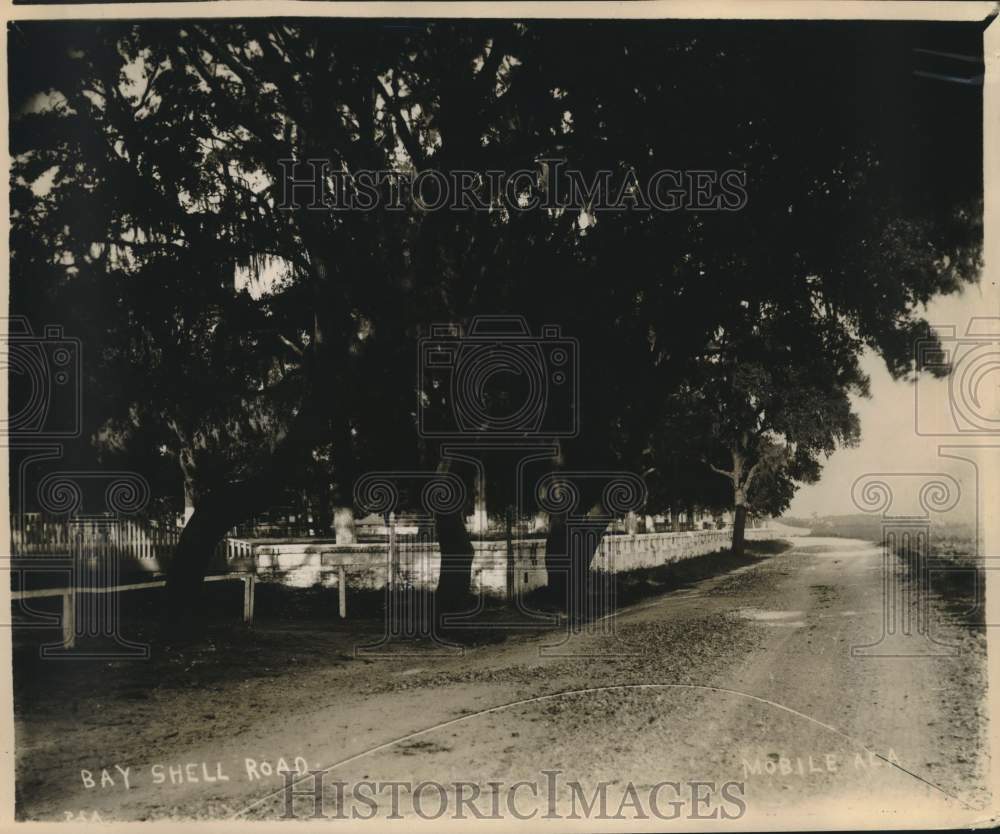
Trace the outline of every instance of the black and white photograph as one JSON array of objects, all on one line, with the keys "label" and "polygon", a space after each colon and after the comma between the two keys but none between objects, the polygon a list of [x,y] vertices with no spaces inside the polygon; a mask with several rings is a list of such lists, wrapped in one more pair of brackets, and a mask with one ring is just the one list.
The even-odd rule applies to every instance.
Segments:
[{"label": "black and white photograph", "polygon": [[604,831],[985,828],[998,824],[989,666],[1000,536],[1000,297],[997,241],[1000,37],[993,3],[751,4],[697,10],[689,4],[341,4],[286,3],[20,4],[6,8],[7,310],[0,338],[6,478],[3,600],[4,831],[29,823],[267,823],[327,830],[381,830],[397,820],[430,830]]}]

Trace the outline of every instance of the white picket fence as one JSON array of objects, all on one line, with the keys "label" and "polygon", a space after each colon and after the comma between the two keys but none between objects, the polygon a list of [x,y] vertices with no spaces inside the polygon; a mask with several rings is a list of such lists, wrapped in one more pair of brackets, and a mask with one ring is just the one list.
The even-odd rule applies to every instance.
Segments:
[{"label": "white picket fence", "polygon": [[[100,558],[117,557],[124,563],[131,563],[149,573],[161,573],[169,563],[182,533],[179,528],[145,523],[132,519],[94,517],[53,519],[31,514],[22,516],[14,515],[11,519],[11,555],[18,557],[43,556],[71,556],[77,558]],[[243,539],[227,537],[217,545],[214,562],[220,567],[230,564],[235,560],[244,560],[252,554],[252,545]]]}]

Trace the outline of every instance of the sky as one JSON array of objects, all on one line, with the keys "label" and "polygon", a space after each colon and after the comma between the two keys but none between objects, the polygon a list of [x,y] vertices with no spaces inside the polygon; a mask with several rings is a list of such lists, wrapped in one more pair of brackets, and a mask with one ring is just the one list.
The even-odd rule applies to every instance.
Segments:
[{"label": "sky", "polygon": [[[950,341],[955,347],[953,377],[938,380],[923,375],[916,383],[892,380],[879,356],[867,354],[862,365],[871,378],[871,397],[853,401],[861,422],[862,437],[859,447],[839,450],[826,462],[820,482],[800,487],[786,515],[796,517],[856,513],[861,511],[852,498],[852,485],[862,476],[889,473],[893,484],[922,481],[919,477],[901,477],[929,473],[944,473],[956,478],[961,496],[950,516],[967,518],[975,511],[976,467],[970,463],[941,456],[941,447],[980,442],[967,429],[1000,418],[997,406],[1000,401],[1000,319],[988,317],[998,311],[980,285],[974,285],[958,295],[940,297],[929,303],[925,317],[934,327],[954,327],[959,338]],[[951,392],[964,388],[969,392],[956,408],[951,408]],[[979,333],[992,335],[996,338],[964,338],[970,325]],[[954,428],[957,419],[967,431],[961,433]],[[945,433],[934,437],[927,432]]]}]

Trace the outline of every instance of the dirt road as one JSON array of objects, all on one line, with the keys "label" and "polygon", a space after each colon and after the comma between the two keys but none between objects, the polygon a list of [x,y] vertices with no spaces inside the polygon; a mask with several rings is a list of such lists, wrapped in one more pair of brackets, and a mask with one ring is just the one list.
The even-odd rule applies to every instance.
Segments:
[{"label": "dirt road", "polygon": [[[580,797],[568,783],[579,782],[588,797],[605,781],[610,794],[605,818],[636,819],[635,802],[622,812],[621,798],[631,782],[647,807],[652,785],[677,783],[659,794],[657,817],[680,795],[677,814],[682,822],[711,812],[690,798],[691,791],[716,792],[725,783],[740,783],[721,808],[742,827],[794,807],[797,825],[918,824],[933,813],[958,826],[989,817],[985,786],[985,638],[957,624],[939,600],[929,602],[929,640],[916,630],[908,641],[882,640],[884,610],[882,554],[869,544],[852,540],[805,538],[786,551],[745,569],[640,603],[577,634],[550,630],[511,636],[505,642],[457,652],[426,647],[383,658],[354,659],[346,643],[296,643],[292,625],[282,636],[298,671],[214,681],[204,677],[187,687],[132,700],[118,696],[75,703],[76,714],[29,710],[18,722],[21,815],[28,818],[157,819],[165,816],[275,818],[286,810],[277,769],[324,769],[329,784],[432,780],[444,784],[453,804],[462,783],[541,784],[541,794],[523,788],[514,807],[520,813],[566,813]],[[351,804],[331,795],[323,807],[331,815]],[[379,814],[390,815],[390,791],[378,792]],[[311,799],[296,797],[293,812],[309,817]],[[412,816],[413,800],[404,798],[397,811]],[[424,804],[432,815],[439,805],[436,793]],[[304,791],[316,785],[309,776],[296,787]],[[546,784],[558,801],[549,810]],[[715,784],[691,789],[691,781]]]}]

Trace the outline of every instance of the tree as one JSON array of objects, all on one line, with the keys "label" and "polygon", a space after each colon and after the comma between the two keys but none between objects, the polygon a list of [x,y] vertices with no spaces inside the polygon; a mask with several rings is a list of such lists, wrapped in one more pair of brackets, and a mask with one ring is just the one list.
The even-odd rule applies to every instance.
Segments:
[{"label": "tree", "polygon": [[820,456],[831,454],[837,446],[855,444],[860,434],[859,422],[851,407],[850,394],[867,395],[867,380],[860,371],[858,347],[822,317],[807,316],[803,322],[791,321],[791,315],[750,308],[741,331],[720,330],[716,353],[704,362],[705,378],[698,391],[708,422],[706,462],[712,470],[730,481],[735,512],[732,551],[741,556],[750,494],[759,476],[787,474],[796,480],[817,477]]},{"label": "tree", "polygon": [[[478,314],[524,313],[533,327],[556,322],[581,344],[581,432],[561,443],[556,466],[568,469],[665,469],[676,444],[663,445],[659,425],[684,405],[688,392],[727,375],[751,399],[770,397],[770,383],[727,372],[757,349],[747,310],[764,311],[773,324],[763,368],[818,321],[829,327],[849,386],[851,350],[879,349],[896,373],[906,372],[920,304],[971,279],[978,269],[978,134],[948,128],[977,115],[977,101],[914,91],[906,56],[923,31],[906,27],[664,23],[662,30],[616,23],[472,22],[377,26],[365,22],[270,20],[23,25],[11,33],[14,62],[45,54],[52,66],[17,75],[15,230],[18,290],[31,280],[31,265],[44,262],[59,298],[84,273],[95,287],[167,285],[170,264],[216,287],[186,296],[209,380],[235,358],[242,382],[197,392],[209,436],[253,399],[263,419],[241,428],[231,449],[213,449],[213,476],[183,534],[169,585],[176,610],[191,613],[214,541],[329,446],[340,503],[357,474],[371,464],[447,466],[436,443],[416,435],[412,382],[417,338],[433,322],[469,323]],[[410,172],[516,171],[556,157],[589,178],[607,169],[604,191],[635,197],[631,210],[605,211],[599,193],[586,205],[545,212],[489,203],[480,211],[427,211],[409,200],[401,211],[348,211],[286,210],[287,164],[330,159],[329,174],[386,168]],[[633,188],[661,170],[706,170],[746,171],[746,206],[699,205],[695,186],[682,188],[686,210],[653,211]],[[461,599],[468,589],[472,547],[460,514],[437,518],[444,564],[441,595]],[[190,367],[161,348],[179,332],[163,321],[163,308],[138,305],[124,314],[149,318],[147,357],[167,357],[154,372],[184,382]],[[557,517],[546,552],[585,577],[596,542],[570,555]],[[872,75],[859,90],[841,74],[844,53]],[[167,411],[149,408],[135,437],[158,435]],[[262,286],[250,301],[233,287],[238,269]],[[716,422],[729,445],[739,415],[728,409]],[[737,352],[710,365],[721,331]],[[826,448],[821,439],[795,439],[795,447]],[[233,321],[228,333],[211,331],[212,320]],[[764,439],[785,437],[786,428],[762,429]],[[739,454],[758,454],[762,441],[748,441]],[[701,433],[694,433],[685,455],[699,450]],[[53,181],[45,193],[36,186],[43,173]]]},{"label": "tree", "polygon": [[[377,459],[395,450],[394,466],[419,453],[412,423],[412,371],[417,322],[451,318],[458,268],[448,262],[464,255],[476,233],[503,222],[483,211],[457,223],[412,209],[374,219],[365,214],[283,209],[287,162],[323,158],[349,170],[408,167],[418,170],[432,154],[438,166],[470,167],[490,153],[504,153],[499,142],[484,152],[479,140],[493,111],[511,62],[491,37],[474,32],[359,28],[333,22],[313,30],[294,23],[251,22],[244,24],[106,24],[84,32],[34,27],[17,35],[22,53],[52,51],[61,70],[43,75],[55,87],[42,107],[29,108],[17,123],[24,212],[16,218],[44,251],[65,251],[64,283],[82,270],[113,282],[116,274],[138,286],[163,280],[196,310],[182,325],[202,329],[192,337],[204,341],[222,319],[246,326],[231,344],[262,346],[257,377],[268,373],[285,394],[283,417],[267,423],[274,436],[250,462],[236,444],[220,470],[182,534],[169,581],[175,607],[190,611],[215,537],[272,495],[271,486],[330,436],[340,502],[347,501],[358,466],[355,439],[362,430],[372,438],[361,444]],[[180,403],[212,402],[204,429],[193,431],[163,408],[124,409],[124,421],[149,420],[174,425],[179,458],[192,470],[191,437],[219,437],[228,417],[246,407],[246,398],[229,389],[189,390]],[[167,359],[145,367],[157,382],[189,380],[191,365],[164,350],[179,334],[161,307],[136,305],[129,315],[150,317],[144,356]],[[235,265],[249,266],[252,279],[279,268],[288,283],[240,321],[239,306],[249,306],[232,285]],[[167,274],[172,266],[186,276],[205,275],[223,306],[207,316],[203,288],[178,287]],[[463,556],[472,552],[463,526],[450,521],[442,529],[442,549]],[[45,170],[55,172],[49,192],[34,201],[31,187]],[[237,353],[216,350],[212,358],[227,364]],[[498,36],[516,38],[514,27],[497,24]],[[365,376],[384,382],[379,391],[367,391]],[[475,257],[484,261],[491,245],[486,240]]]}]

